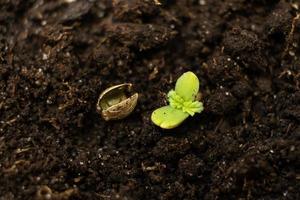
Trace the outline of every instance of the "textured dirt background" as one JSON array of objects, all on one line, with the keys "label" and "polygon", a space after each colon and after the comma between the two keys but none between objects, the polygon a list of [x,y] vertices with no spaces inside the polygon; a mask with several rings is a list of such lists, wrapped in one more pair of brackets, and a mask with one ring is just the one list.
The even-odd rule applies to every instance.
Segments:
[{"label": "textured dirt background", "polygon": [[[51,199],[120,199],[124,200],[157,199],[165,200],[170,199],[265,199],[300,199],[300,93],[299,89],[300,73],[300,32],[299,1],[259,0],[112,0],[27,0],[0,0],[0,200]],[[202,97],[205,107],[204,112],[189,119],[176,129],[165,131],[153,125],[149,119],[151,112],[156,108],[166,104],[165,96],[180,75],[189,70],[195,72],[200,77]],[[95,106],[99,93],[107,87],[124,82],[132,82],[140,95],[137,108],[127,119],[114,122],[104,122],[96,111]]]}]

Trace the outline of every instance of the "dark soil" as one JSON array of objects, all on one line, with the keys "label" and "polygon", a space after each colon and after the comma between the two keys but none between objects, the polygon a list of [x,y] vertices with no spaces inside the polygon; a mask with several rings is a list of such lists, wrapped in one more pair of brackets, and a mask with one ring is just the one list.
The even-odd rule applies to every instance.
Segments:
[{"label": "dark soil", "polygon": [[[0,0],[0,200],[93,199],[150,200],[249,199],[271,200],[276,199],[300,199],[300,31],[299,0],[147,0],[25,0]],[[179,128],[166,131],[154,126],[149,118],[153,110],[166,104],[166,94],[174,85],[177,78],[183,73],[190,70],[197,74],[201,82],[202,99],[205,107],[204,112],[186,120]],[[96,111],[96,104],[99,94],[108,86],[131,81],[140,96],[137,107],[131,115],[124,120],[105,122]]]}]

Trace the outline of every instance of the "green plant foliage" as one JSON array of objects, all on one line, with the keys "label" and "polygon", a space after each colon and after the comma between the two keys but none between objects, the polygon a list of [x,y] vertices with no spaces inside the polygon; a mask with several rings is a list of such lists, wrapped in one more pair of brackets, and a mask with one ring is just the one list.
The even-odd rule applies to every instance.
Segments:
[{"label": "green plant foliage", "polygon": [[152,113],[151,118],[152,122],[158,126],[165,129],[171,129],[176,127],[182,123],[189,115],[193,117],[195,113],[199,113],[203,111],[203,106],[202,102],[195,100],[199,90],[199,81],[196,75],[192,72],[186,72],[178,79],[176,83],[175,90],[169,91],[168,95],[169,106],[165,106],[157,109]]}]

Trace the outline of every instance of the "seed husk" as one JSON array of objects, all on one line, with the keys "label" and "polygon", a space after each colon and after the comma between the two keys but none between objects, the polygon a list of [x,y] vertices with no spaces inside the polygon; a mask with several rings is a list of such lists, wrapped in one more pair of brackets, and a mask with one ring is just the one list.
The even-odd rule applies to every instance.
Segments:
[{"label": "seed husk", "polygon": [[133,111],[136,106],[138,98],[138,93],[132,93],[131,91],[132,87],[132,83],[123,83],[125,84],[121,84],[110,87],[103,91],[100,95],[98,99],[97,106],[97,110],[101,115],[103,119],[107,121],[112,120],[117,120],[122,119],[126,117]]}]

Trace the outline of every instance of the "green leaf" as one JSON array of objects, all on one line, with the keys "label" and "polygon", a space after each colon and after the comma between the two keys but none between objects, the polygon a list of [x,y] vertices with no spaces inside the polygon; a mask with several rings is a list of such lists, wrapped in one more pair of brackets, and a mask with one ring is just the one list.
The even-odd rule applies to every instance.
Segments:
[{"label": "green leaf", "polygon": [[192,102],[190,101],[188,102],[184,102],[182,109],[183,111],[188,113],[189,115],[194,116],[195,113],[201,113],[203,110],[204,109],[203,104],[202,102],[196,101]]},{"label": "green leaf", "polygon": [[165,106],[155,110],[152,114],[151,117],[152,122],[158,126],[159,126],[164,129],[171,129],[176,127],[180,125],[189,115],[188,113],[181,111],[183,110],[176,109],[170,106]]},{"label": "green leaf", "polygon": [[168,93],[167,97],[168,95],[168,100],[170,104],[170,106],[177,109],[181,109],[182,108],[184,103],[184,99],[177,94],[174,90],[172,90]]},{"label": "green leaf", "polygon": [[199,81],[197,77],[194,73],[189,71],[189,72],[184,73],[183,75],[179,77],[176,83],[175,90],[176,93],[186,101],[194,101],[199,90]]}]

